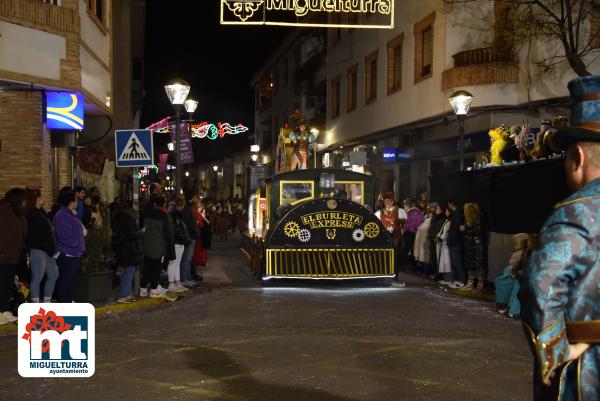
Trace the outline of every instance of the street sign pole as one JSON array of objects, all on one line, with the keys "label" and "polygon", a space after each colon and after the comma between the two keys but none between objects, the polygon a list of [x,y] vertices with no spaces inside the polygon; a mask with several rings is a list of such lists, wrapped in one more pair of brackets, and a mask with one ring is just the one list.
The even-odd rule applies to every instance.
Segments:
[{"label": "street sign pole", "polygon": [[135,168],[132,168],[132,183],[133,198],[132,196],[133,202],[133,209],[135,210],[139,210],[139,185],[138,176],[137,172]]}]

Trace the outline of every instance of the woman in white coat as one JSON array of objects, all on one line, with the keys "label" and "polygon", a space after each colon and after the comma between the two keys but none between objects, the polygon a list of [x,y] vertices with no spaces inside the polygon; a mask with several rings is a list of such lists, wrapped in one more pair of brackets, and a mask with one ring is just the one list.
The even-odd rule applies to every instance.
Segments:
[{"label": "woman in white coat", "polygon": [[451,284],[451,278],[452,270],[451,265],[450,252],[447,244],[448,234],[450,226],[450,220],[451,212],[449,208],[445,208],[445,214],[447,219],[439,233],[437,234],[436,241],[438,260],[438,273],[442,275],[442,279],[439,283],[443,285],[447,285]]},{"label": "woman in white coat", "polygon": [[418,262],[423,273],[428,276],[433,273],[431,263],[430,241],[428,239],[428,234],[431,224],[432,214],[438,206],[437,203],[430,203],[425,210],[426,215],[424,221],[419,227],[416,233],[414,248],[413,253],[417,262]]}]

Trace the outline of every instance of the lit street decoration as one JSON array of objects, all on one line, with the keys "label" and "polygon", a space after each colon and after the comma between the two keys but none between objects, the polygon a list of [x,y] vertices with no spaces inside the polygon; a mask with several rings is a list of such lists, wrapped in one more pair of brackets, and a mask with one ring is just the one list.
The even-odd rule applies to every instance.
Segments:
[{"label": "lit street decoration", "polygon": [[[216,124],[205,122],[191,125],[191,137],[202,139],[207,137],[212,140],[222,138],[226,135],[235,135],[247,132],[250,129],[242,124],[233,125],[229,123],[225,123],[219,122]],[[169,133],[174,125],[173,123],[169,124],[169,118],[164,119],[146,128],[158,133]],[[182,122],[182,130],[184,131],[188,128],[189,124],[188,122]]]},{"label": "lit street decoration", "polygon": [[238,124],[234,126],[228,123],[223,123],[219,122],[217,125],[205,122],[200,123],[192,125],[192,137],[201,139],[207,137],[212,140],[214,140],[218,138],[222,138],[226,135],[234,135],[246,132],[250,129],[242,124]]},{"label": "lit street decoration", "polygon": [[[221,0],[220,21],[222,25],[263,25],[286,26],[301,26],[349,28],[381,28],[390,29],[394,27],[394,0],[364,0],[342,1],[318,0]],[[352,23],[351,15],[357,16],[377,16],[381,18],[362,19],[360,24],[357,17],[353,19],[358,23]]]}]

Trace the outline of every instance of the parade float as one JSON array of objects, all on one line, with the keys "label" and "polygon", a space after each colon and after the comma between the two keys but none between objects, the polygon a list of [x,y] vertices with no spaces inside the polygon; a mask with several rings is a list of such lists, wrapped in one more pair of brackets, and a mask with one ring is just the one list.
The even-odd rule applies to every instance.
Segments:
[{"label": "parade float", "polygon": [[317,132],[299,121],[294,130],[281,129],[277,150],[276,174],[265,180],[264,188],[258,187],[255,194],[250,198],[248,231],[242,236],[241,251],[250,261],[254,275],[264,280],[277,279],[312,279],[327,280],[393,278],[394,272],[394,249],[392,237],[370,208],[375,199],[374,176],[343,170],[308,168],[309,153],[316,144]]}]

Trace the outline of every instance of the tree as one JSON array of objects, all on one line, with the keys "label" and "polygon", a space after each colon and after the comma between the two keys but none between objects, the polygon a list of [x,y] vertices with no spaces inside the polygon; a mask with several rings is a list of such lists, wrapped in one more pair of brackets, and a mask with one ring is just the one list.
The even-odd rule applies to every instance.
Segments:
[{"label": "tree", "polygon": [[[500,11],[501,18],[496,20],[496,42],[502,47],[509,47],[516,51],[534,38],[546,42],[550,39],[555,39],[559,41],[560,49],[556,54],[550,55],[535,63],[544,70],[548,70],[557,65],[566,62],[578,76],[592,75],[587,68],[600,57],[600,0],[487,0],[495,2]],[[483,0],[444,0],[446,4],[455,5],[478,2]]]}]

